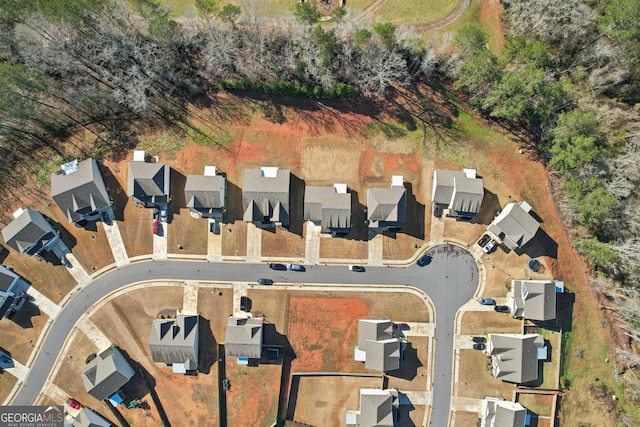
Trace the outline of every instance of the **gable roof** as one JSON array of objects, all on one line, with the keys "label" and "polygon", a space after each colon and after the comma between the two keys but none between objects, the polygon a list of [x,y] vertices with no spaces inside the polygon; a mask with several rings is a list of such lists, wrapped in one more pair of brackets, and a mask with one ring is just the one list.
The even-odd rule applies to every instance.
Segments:
[{"label": "gable roof", "polygon": [[484,195],[483,182],[481,178],[476,178],[474,170],[469,177],[465,171],[456,171],[440,169],[434,170],[434,178],[432,194],[432,202],[447,206],[447,208],[459,213],[477,213],[480,209]]},{"label": "gable roof", "polygon": [[14,272],[3,265],[0,265],[0,292],[7,292],[11,289],[13,284],[21,277]]},{"label": "gable roof", "polygon": [[198,315],[190,315],[178,314],[175,319],[154,319],[151,330],[149,341],[149,348],[151,355],[153,361],[168,364],[184,364],[186,370],[195,370],[198,366]]},{"label": "gable roof", "polygon": [[11,308],[18,309],[24,302],[26,295],[25,293],[30,285],[20,276],[11,270],[0,264],[0,319],[2,319]]},{"label": "gable roof", "polygon": [[406,221],[406,190],[404,186],[393,186],[389,188],[371,188],[367,189],[367,219],[371,228],[394,227],[402,228]]},{"label": "gable roof", "polygon": [[274,176],[268,176],[263,169],[245,169],[242,193],[243,209],[243,220],[250,222],[264,222],[266,216],[273,222],[279,222],[286,226],[290,224],[289,203],[290,197],[289,193],[290,189],[290,170],[278,168]]},{"label": "gable roof", "polygon": [[369,319],[358,319],[358,346],[364,349],[367,341],[385,340],[392,338],[393,323],[389,320]]},{"label": "gable roof", "polygon": [[520,384],[536,380],[538,377],[538,349],[544,345],[543,337],[537,334],[489,334],[488,351],[492,359],[493,371],[494,377],[510,382]]},{"label": "gable roof", "polygon": [[502,211],[492,222],[487,229],[503,241],[504,244],[512,250],[521,247],[531,240],[535,235],[539,227],[539,223],[519,204],[513,202],[506,205]]},{"label": "gable roof", "polygon": [[74,420],[72,424],[73,427],[110,427],[114,425],[99,414],[91,409],[87,407],[83,407]]},{"label": "gable roof", "polygon": [[385,371],[399,369],[401,358],[401,344],[399,339],[392,336],[393,323],[389,320],[359,319],[358,326],[358,350],[366,352],[365,366],[370,369]]},{"label": "gable roof", "polygon": [[555,319],[556,315],[556,286],[555,282],[546,280],[512,280],[512,293],[513,303],[511,307],[511,314],[516,317],[522,317],[527,319],[543,321]]},{"label": "gable roof", "polygon": [[99,400],[103,400],[110,396],[129,381],[135,372],[119,349],[115,346],[111,346],[99,354],[85,365],[82,378],[87,392]]},{"label": "gable roof", "polygon": [[207,209],[220,209],[225,207],[225,196],[226,178],[220,175],[215,175],[211,176],[205,175],[188,175],[186,179],[185,188],[185,198],[187,207],[200,210]]},{"label": "gable roof", "polygon": [[494,398],[485,398],[483,401],[483,409],[482,426],[493,427],[525,427],[525,423],[527,411],[519,402],[513,402],[501,400]]},{"label": "gable roof", "polygon": [[51,175],[51,191],[52,197],[65,215],[70,223],[77,222],[83,219],[83,215],[85,215],[110,205],[108,194],[96,160],[92,159],[87,159],[78,163],[76,170],[66,174],[61,170]]},{"label": "gable roof", "polygon": [[47,243],[57,237],[53,228],[39,211],[29,210],[24,210],[20,215],[3,228],[1,234],[6,244],[21,254],[26,252],[32,254],[39,252]]},{"label": "gable roof", "polygon": [[334,186],[305,186],[304,209],[304,221],[309,220],[320,224],[322,228],[322,232],[329,232],[333,229],[349,229],[351,225],[351,209],[352,193],[339,193]]},{"label": "gable roof", "polygon": [[133,161],[128,164],[127,187],[127,194],[140,203],[159,204],[164,204],[168,203],[170,171],[170,167],[160,163],[150,163],[139,161]]},{"label": "gable roof", "polygon": [[360,389],[360,412],[358,422],[359,427],[394,427],[397,416],[396,412],[399,404],[397,390],[385,389],[387,390],[373,389]]},{"label": "gable roof", "polygon": [[228,324],[226,329],[225,342],[225,356],[232,357],[260,358],[262,353],[263,326],[264,318],[252,318],[231,316],[228,320]]}]

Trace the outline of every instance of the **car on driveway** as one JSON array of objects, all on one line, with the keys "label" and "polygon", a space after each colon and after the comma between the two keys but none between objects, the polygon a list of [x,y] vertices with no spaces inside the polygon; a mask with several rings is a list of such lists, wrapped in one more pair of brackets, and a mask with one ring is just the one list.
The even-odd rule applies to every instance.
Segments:
[{"label": "car on driveway", "polygon": [[241,296],[240,301],[240,310],[247,312],[251,311],[251,299],[245,296]]},{"label": "car on driveway", "polygon": [[266,278],[259,278],[257,281],[258,284],[263,285],[271,285],[273,284],[273,280]]},{"label": "car on driveway", "polygon": [[504,305],[496,305],[494,308],[495,311],[498,312],[505,313],[510,311],[508,306]]},{"label": "car on driveway", "polygon": [[286,266],[287,270],[296,271],[302,272],[305,271],[305,267],[299,264],[287,264]]},{"label": "car on driveway", "polygon": [[162,205],[160,208],[160,220],[161,222],[166,223],[167,221],[167,205]]},{"label": "car on driveway", "polygon": [[348,269],[351,271],[356,272],[364,272],[365,270],[366,269],[362,266],[356,265],[349,265]]},{"label": "car on driveway", "polygon": [[486,344],[484,343],[477,343],[473,344],[473,349],[476,350],[484,350],[486,348]]},{"label": "car on driveway", "polygon": [[72,408],[75,409],[81,409],[82,407],[82,405],[76,400],[72,398],[68,398],[66,403]]},{"label": "car on driveway", "polygon": [[418,266],[423,267],[427,265],[431,262],[432,258],[432,257],[426,254],[425,254],[419,258],[416,263]]},{"label": "car on driveway", "polygon": [[496,305],[496,301],[494,299],[490,298],[479,298],[478,302],[483,305]]},{"label": "car on driveway", "polygon": [[491,237],[489,236],[490,235],[484,234],[478,242],[478,245],[483,248],[491,241]]},{"label": "car on driveway", "polygon": [[277,270],[286,270],[287,268],[284,264],[276,263],[270,263],[269,266],[270,269]]},{"label": "car on driveway", "polygon": [[410,328],[408,324],[406,323],[394,323],[393,326],[395,329],[402,330],[409,330]]},{"label": "car on driveway", "polygon": [[230,381],[226,378],[222,380],[222,387],[223,391],[228,391],[230,388]]},{"label": "car on driveway", "polygon": [[159,224],[157,219],[154,219],[153,222],[152,231],[153,229],[153,234],[158,235],[159,233]]},{"label": "car on driveway", "polygon": [[434,209],[433,213],[436,218],[440,218],[442,215],[442,211],[439,205],[435,204],[437,205],[434,205]]},{"label": "car on driveway", "polygon": [[496,243],[494,240],[490,240],[483,248],[483,251],[486,253],[490,253],[494,248]]},{"label": "car on driveway", "polygon": [[472,338],[472,341],[475,343],[485,343],[486,341],[486,337],[482,336],[476,336]]}]

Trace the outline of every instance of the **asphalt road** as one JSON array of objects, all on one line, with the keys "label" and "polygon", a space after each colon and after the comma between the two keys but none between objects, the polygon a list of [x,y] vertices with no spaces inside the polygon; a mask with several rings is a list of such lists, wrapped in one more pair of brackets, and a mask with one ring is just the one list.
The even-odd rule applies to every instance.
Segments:
[{"label": "asphalt road", "polygon": [[275,283],[289,283],[369,285],[409,285],[419,288],[429,295],[436,309],[436,316],[433,403],[431,426],[447,426],[450,407],[455,317],[457,310],[472,297],[478,284],[478,271],[476,263],[469,252],[455,245],[443,244],[431,248],[427,253],[432,256],[432,261],[424,267],[413,265],[406,267],[367,267],[365,272],[358,273],[349,271],[346,266],[306,266],[306,272],[276,271],[269,269],[268,264],[218,263],[195,261],[170,260],[158,262],[149,261],[131,264],[111,271],[92,282],[72,298],[59,314],[41,345],[37,356],[27,378],[13,401],[11,405],[32,405],[41,391],[67,336],[84,312],[108,294],[129,284],[141,281],[169,279],[184,280],[253,282],[261,277],[273,279]]}]

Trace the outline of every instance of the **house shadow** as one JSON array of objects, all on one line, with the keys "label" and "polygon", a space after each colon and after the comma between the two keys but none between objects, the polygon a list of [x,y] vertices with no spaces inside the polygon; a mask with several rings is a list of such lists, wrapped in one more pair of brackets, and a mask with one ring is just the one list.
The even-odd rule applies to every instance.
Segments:
[{"label": "house shadow", "polygon": [[41,316],[41,312],[36,304],[29,298],[20,309],[10,314],[8,318],[17,325],[24,329],[32,328],[34,326],[32,320],[33,317]]},{"label": "house shadow", "polygon": [[340,237],[350,240],[366,241],[368,238],[368,230],[366,226],[366,215],[365,206],[360,203],[359,192],[350,188],[347,190],[352,194],[351,205],[351,225],[349,233],[346,235]]},{"label": "house shadow", "polygon": [[537,222],[541,224],[545,222],[544,221],[532,208],[529,212],[529,213]]},{"label": "house shadow", "polygon": [[554,240],[540,227],[533,238],[522,247],[515,250],[518,255],[522,255],[525,254],[531,258],[535,258],[545,256],[555,259],[557,259],[558,253],[558,243]]},{"label": "house shadow", "polygon": [[425,215],[425,205],[424,205],[417,201],[413,189],[413,184],[405,181],[404,185],[406,190],[406,222],[401,232],[421,240],[425,240],[425,225],[424,221]]},{"label": "house shadow", "polygon": [[9,251],[3,246],[0,245],[0,263],[4,263],[4,262],[9,255]]},{"label": "house shadow", "polygon": [[243,216],[242,193],[242,189],[237,185],[228,180],[227,179],[226,190],[227,194],[225,200],[225,205],[226,211],[224,221],[226,223],[231,224],[238,220],[242,222]]},{"label": "house shadow", "polygon": [[417,351],[410,342],[407,342],[403,352],[403,362],[400,368],[395,370],[385,372],[385,375],[410,381],[414,379],[417,375],[418,368],[424,365],[418,360]]},{"label": "house shadow", "polygon": [[102,172],[103,179],[107,188],[109,195],[112,201],[113,211],[115,220],[124,221],[124,210],[129,200],[126,190],[122,188],[119,182],[109,168],[102,165],[99,166]]},{"label": "house shadow", "polygon": [[10,352],[4,348],[5,347],[0,346],[0,373],[3,373],[3,370],[13,368],[15,365],[12,357]]},{"label": "house shadow", "polygon": [[484,194],[480,210],[478,213],[470,222],[474,224],[479,224],[488,225],[492,222],[494,218],[501,209],[501,206],[498,198],[496,194],[491,192],[485,188],[484,190]]},{"label": "house shadow", "polygon": [[216,361],[218,356],[217,350],[218,346],[210,326],[210,320],[204,318],[200,316],[198,326],[198,342],[199,359],[198,364],[200,373],[207,375],[211,372],[211,368]]},{"label": "house shadow", "polygon": [[[62,241],[70,251],[77,245],[77,241],[75,237],[63,226],[59,222],[55,221],[49,217],[45,217],[51,225],[59,231],[60,238]],[[56,265],[60,265],[60,260],[58,260]],[[50,250],[47,255],[52,254]],[[44,258],[49,262],[48,257]]]},{"label": "house shadow", "polygon": [[575,294],[569,291],[567,291],[565,287],[565,292],[557,294],[557,320],[559,325],[563,332],[571,332],[572,330],[573,309],[575,302]]},{"label": "house shadow", "polygon": [[186,202],[184,189],[186,184],[186,176],[175,169],[171,167],[170,174],[170,192],[171,202],[168,207],[167,216],[167,221],[170,222],[173,214],[179,214],[181,207],[186,207]]},{"label": "house shadow", "polygon": [[290,193],[289,210],[290,220],[289,231],[299,236],[303,236],[303,228],[304,218],[303,214],[304,210],[304,199],[305,185],[304,181],[292,173],[290,174]]},{"label": "house shadow", "polygon": [[544,364],[551,362],[551,355],[554,349],[549,340],[545,339],[544,341],[544,345],[547,349],[546,359],[537,359],[538,367],[538,378],[535,380],[525,384],[523,384],[524,387],[537,388],[541,387],[545,381],[544,374]]},{"label": "house shadow", "polygon": [[399,406],[397,410],[397,417],[396,422],[394,425],[398,427],[416,427],[415,423],[411,420],[410,416],[410,412],[415,410],[415,408],[406,394],[399,392],[398,394]]}]

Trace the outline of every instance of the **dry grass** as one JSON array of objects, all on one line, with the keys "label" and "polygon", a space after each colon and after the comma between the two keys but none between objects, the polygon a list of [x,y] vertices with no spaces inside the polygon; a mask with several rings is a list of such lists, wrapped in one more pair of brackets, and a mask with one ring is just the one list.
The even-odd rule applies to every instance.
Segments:
[{"label": "dry grass", "polygon": [[233,293],[231,288],[218,288],[214,286],[200,286],[198,290],[198,311],[203,319],[208,320],[211,331],[216,341],[220,342],[224,336],[227,323],[227,317],[233,312]]},{"label": "dry grass", "polygon": [[262,256],[271,257],[292,257],[305,258],[305,239],[303,235],[296,234],[282,227],[277,227],[269,230],[260,230],[262,237],[262,246],[261,250]]},{"label": "dry grass", "polygon": [[41,332],[49,318],[46,314],[42,313],[34,304],[26,302],[22,309],[16,312],[12,320],[4,319],[0,322],[0,346],[10,353],[11,357],[24,365],[27,361]]},{"label": "dry grass", "polygon": [[227,401],[227,418],[229,427],[243,427],[247,426],[266,427],[273,425],[277,412],[281,373],[281,365],[273,365],[263,364],[253,367],[237,364],[234,359],[229,359],[226,368],[227,377],[230,381],[231,387],[226,395]]},{"label": "dry grass", "polygon": [[[171,222],[169,226],[167,246],[170,253],[177,253],[203,255],[207,255],[208,233],[208,222],[206,219],[190,217],[189,208],[184,208],[175,213],[171,217]],[[183,249],[177,249],[179,244]]]},{"label": "dry grass", "polygon": [[247,244],[247,222],[237,221],[235,223],[227,225],[221,229],[222,237],[222,256],[246,256]]},{"label": "dry grass", "polygon": [[396,320],[400,322],[430,322],[432,321],[422,299],[416,295],[406,292],[381,293],[377,292],[355,293],[366,304],[372,317],[380,319],[387,319]]},{"label": "dry grass", "polygon": [[328,137],[302,138],[301,171],[307,185],[331,185],[335,183],[346,183],[349,187],[360,191],[361,184],[359,178],[359,170],[353,165],[359,165],[362,154],[366,147],[362,142],[347,138],[326,136]]},{"label": "dry grass", "polygon": [[6,372],[0,374],[0,403],[4,402],[4,401],[8,396],[17,382],[17,378]]},{"label": "dry grass", "polygon": [[428,348],[430,338],[426,337],[411,336],[406,339],[411,344],[405,349],[403,365],[400,370],[387,373],[388,383],[387,388],[396,388],[402,391],[415,391],[424,392],[427,387],[427,378],[428,374],[427,369]]},{"label": "dry grass", "polygon": [[528,411],[541,416],[551,416],[553,412],[553,403],[554,395],[539,394],[522,392],[517,392],[516,400],[524,406]]},{"label": "dry grass", "polygon": [[[341,259],[345,260],[356,259],[367,259],[368,255],[368,244],[367,240],[342,238],[320,238],[320,259]],[[356,230],[363,230],[362,222],[358,222],[352,221],[352,232]]]},{"label": "dry grass", "polygon": [[476,426],[479,421],[479,416],[477,413],[457,411],[455,414],[455,422],[453,427],[467,427]]},{"label": "dry grass", "polygon": [[463,335],[485,335],[489,333],[522,333],[522,321],[516,319],[505,313],[500,313],[493,311],[484,311],[474,312],[470,311],[463,314],[461,327],[459,333]]},{"label": "dry grass", "polygon": [[458,396],[482,399],[486,396],[501,397],[510,400],[515,389],[514,385],[493,377],[491,370],[491,362],[489,357],[485,355],[480,351],[474,350],[460,350],[458,385]]}]

